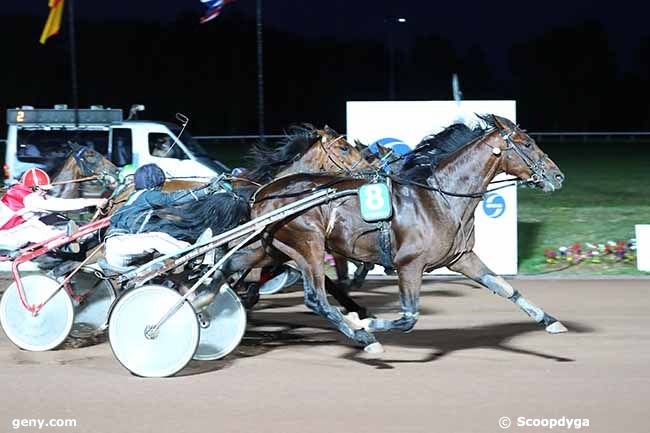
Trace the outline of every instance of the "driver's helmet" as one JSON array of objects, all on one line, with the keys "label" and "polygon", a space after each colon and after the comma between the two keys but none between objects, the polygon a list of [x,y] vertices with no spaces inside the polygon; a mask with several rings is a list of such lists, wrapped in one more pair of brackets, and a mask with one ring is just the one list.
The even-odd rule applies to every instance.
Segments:
[{"label": "driver's helmet", "polygon": [[43,170],[39,168],[31,168],[24,173],[21,178],[21,183],[28,187],[36,187],[49,186],[51,182],[48,174]]},{"label": "driver's helmet", "polygon": [[137,167],[133,164],[128,164],[126,165],[120,169],[120,172],[118,176],[118,179],[120,183],[125,183],[127,179],[127,177],[132,176],[134,175],[137,169]]},{"label": "driver's helmet", "polygon": [[153,164],[147,164],[138,168],[134,175],[135,190],[156,189],[162,187],[166,179],[164,171],[158,166],[152,163]]}]

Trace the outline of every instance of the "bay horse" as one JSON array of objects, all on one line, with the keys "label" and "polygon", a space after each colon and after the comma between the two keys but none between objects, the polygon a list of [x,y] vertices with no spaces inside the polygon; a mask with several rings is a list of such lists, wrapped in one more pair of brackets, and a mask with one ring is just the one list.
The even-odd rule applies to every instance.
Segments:
[{"label": "bay horse", "polygon": [[[326,248],[350,259],[371,263],[381,263],[380,235],[376,224],[366,222],[361,218],[359,200],[353,195],[334,200],[276,224],[267,230],[263,248],[250,248],[236,252],[223,269],[222,278],[242,268],[254,267],[277,260],[294,260],[303,274],[305,305],[327,319],[344,334],[365,347],[368,352],[384,351],[372,332],[393,330],[410,331],[418,320],[420,290],[423,273],[445,266],[470,278],[489,290],[511,301],[550,333],[566,332],[564,325],[528,300],[504,279],[490,270],[474,252],[474,212],[494,177],[505,172],[545,192],[561,188],[564,176],[555,163],[536,145],[535,141],[511,121],[495,115],[480,116],[487,126],[474,128],[461,145],[445,148],[445,143],[423,142],[404,163],[399,173],[391,178],[393,215],[389,231],[392,263],[397,272],[401,306],[401,317],[395,320],[373,319],[360,320],[354,313],[345,315],[329,304],[324,287],[323,258]],[[251,217],[259,216],[292,202],[298,196],[323,188],[354,192],[368,181],[363,179],[325,175],[296,174],[277,180],[256,191]]]},{"label": "bay horse", "polygon": [[72,150],[64,162],[62,166],[52,178],[53,187],[50,193],[52,196],[64,198],[76,198],[80,196],[80,180],[97,176],[99,181],[103,186],[116,187],[119,169],[110,161],[100,153],[89,147],[72,144]]}]

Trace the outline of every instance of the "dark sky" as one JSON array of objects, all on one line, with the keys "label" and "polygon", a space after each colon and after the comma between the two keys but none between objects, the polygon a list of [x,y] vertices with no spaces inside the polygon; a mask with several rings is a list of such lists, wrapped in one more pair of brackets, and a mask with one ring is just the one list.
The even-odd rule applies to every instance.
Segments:
[{"label": "dark sky", "polygon": [[[503,0],[489,1],[481,0],[449,1],[381,0],[264,0],[264,24],[309,37],[332,35],[342,38],[364,38],[385,39],[388,26],[384,21],[390,17],[405,17],[408,21],[394,29],[406,44],[411,35],[428,32],[437,33],[451,40],[457,48],[465,49],[475,44],[484,48],[496,68],[505,70],[505,53],[512,43],[534,37],[554,27],[574,24],[586,20],[600,21],[609,32],[613,49],[617,53],[619,65],[625,66],[635,51],[641,38],[650,35],[647,23],[650,16],[649,2],[623,0],[615,1],[563,0],[527,1]],[[79,19],[102,20],[112,18],[121,18],[146,21],[171,21],[180,13],[191,11],[198,13],[204,9],[199,0],[112,0],[108,2],[86,1],[75,1]],[[11,0],[10,4],[4,4],[1,13],[7,15],[19,13],[38,15],[44,21],[48,12],[46,0]],[[226,6],[221,16],[204,25],[219,25],[219,20],[227,20],[238,11],[254,17],[256,0],[238,0]]]},{"label": "dark sky", "polygon": [[[271,132],[297,121],[344,123],[344,102],[351,99],[382,100],[394,93],[396,99],[438,99],[450,97],[450,77],[458,71],[462,91],[466,99],[517,99],[519,113],[532,130],[614,130],[650,128],[650,110],[646,101],[650,98],[650,2],[624,0],[549,0],[532,2],[508,0],[446,0],[264,0],[265,51],[264,64],[266,124]],[[224,8],[222,15],[203,25],[198,22],[204,8],[199,0],[75,0],[81,103],[126,104],[135,99],[146,102],[153,117],[181,109],[195,114],[196,124],[205,129],[247,134],[257,128],[257,77],[254,22],[256,0],[238,0]],[[21,104],[26,100],[48,105],[66,99],[70,66],[61,53],[67,53],[66,22],[62,34],[44,46],[38,44],[39,31],[48,16],[47,0],[9,0],[0,11],[6,19],[2,39],[12,60],[0,69],[0,88],[4,104]],[[41,80],[39,68],[55,68],[61,72]],[[18,78],[32,84],[26,88],[14,86]],[[217,109],[211,102],[207,111],[204,101],[220,101]],[[407,20],[402,24],[394,23],[398,16]],[[390,50],[389,34],[397,49]],[[134,65],[127,75],[124,65]]]}]

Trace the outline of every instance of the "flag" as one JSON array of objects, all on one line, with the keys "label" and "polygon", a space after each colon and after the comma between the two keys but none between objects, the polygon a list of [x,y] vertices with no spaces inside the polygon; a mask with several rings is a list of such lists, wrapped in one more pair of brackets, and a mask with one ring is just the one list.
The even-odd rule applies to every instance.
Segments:
[{"label": "flag", "polygon": [[58,34],[60,27],[63,12],[64,0],[49,0],[49,4],[50,12],[46,23],[40,38],[40,43],[45,44],[46,40],[51,36]]},{"label": "flag", "polygon": [[205,15],[201,18],[200,22],[203,23],[207,22],[218,16],[220,14],[223,7],[228,4],[234,2],[234,0],[201,0],[201,2],[205,4],[208,9],[205,13]]}]

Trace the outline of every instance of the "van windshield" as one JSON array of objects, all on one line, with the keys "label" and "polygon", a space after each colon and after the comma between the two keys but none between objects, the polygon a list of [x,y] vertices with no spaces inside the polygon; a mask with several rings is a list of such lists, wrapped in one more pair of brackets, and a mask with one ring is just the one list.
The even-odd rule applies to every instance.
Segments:
[{"label": "van windshield", "polygon": [[171,129],[172,131],[194,156],[198,157],[202,157],[211,158],[209,154],[190,133],[186,130],[181,133],[181,128],[176,127]]},{"label": "van windshield", "polygon": [[108,130],[49,130],[19,129],[17,135],[17,159],[24,162],[51,162],[54,160],[62,160],[70,153],[71,149],[68,144],[74,143],[91,148],[100,153],[106,155],[108,146]]}]

